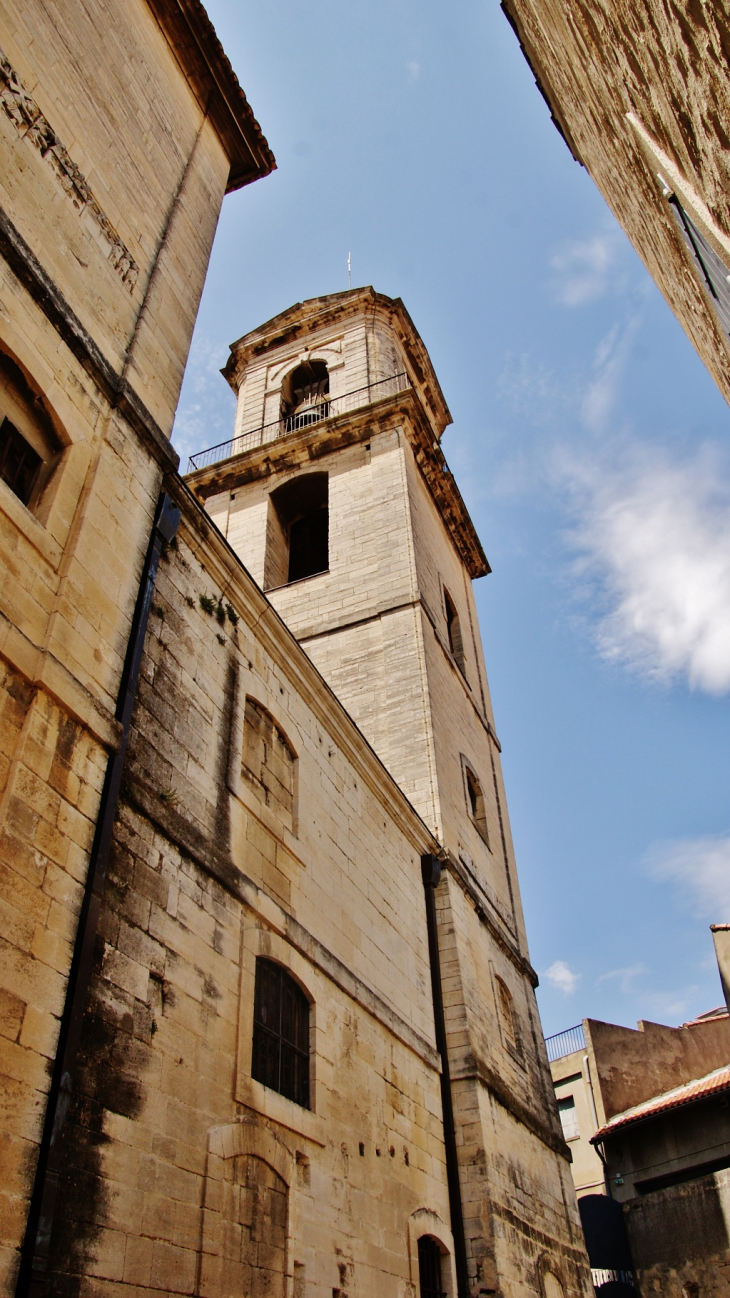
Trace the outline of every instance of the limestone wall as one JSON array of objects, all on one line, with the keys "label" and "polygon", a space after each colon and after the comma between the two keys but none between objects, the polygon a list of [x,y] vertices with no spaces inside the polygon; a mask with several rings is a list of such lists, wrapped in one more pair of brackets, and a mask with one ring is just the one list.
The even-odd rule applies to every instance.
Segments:
[{"label": "limestone wall", "polygon": [[21,6],[0,2],[0,346],[3,368],[39,411],[39,423],[51,431],[43,488],[26,504],[0,481],[0,705],[4,719],[0,768],[0,866],[3,876],[0,936],[0,1124],[3,1146],[0,1228],[0,1292],[13,1292],[70,960],[106,763],[121,736],[114,712],[139,579],[163,474],[173,469],[177,458],[167,443],[230,161],[218,130],[206,117],[182,65],[146,3],[110,0],[91,6],[30,0]]},{"label": "limestone wall", "polygon": [[[121,1283],[173,1293],[285,1295],[282,1270],[296,1293],[414,1294],[416,1241],[426,1219],[450,1249],[437,1057],[435,1053],[420,855],[433,841],[254,586],[193,508],[162,567],[156,590],[109,888],[105,898],[93,991],[86,1019],[83,1087],[68,1130],[68,1189],[52,1262],[62,1273],[87,1272],[86,1293],[111,1293]],[[255,959],[262,954],[286,965],[312,1001],[312,1108],[308,1111],[252,1080],[250,1073]],[[241,775],[246,697],[268,710],[297,757],[295,829]],[[239,623],[204,612],[199,595],[222,591]],[[447,1259],[447,1292],[455,1292]]]}]

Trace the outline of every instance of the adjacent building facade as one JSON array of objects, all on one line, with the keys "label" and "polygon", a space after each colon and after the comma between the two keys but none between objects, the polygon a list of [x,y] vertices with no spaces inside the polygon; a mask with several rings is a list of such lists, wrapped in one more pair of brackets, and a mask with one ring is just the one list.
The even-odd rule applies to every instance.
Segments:
[{"label": "adjacent building facade", "polygon": [[[548,1039],[547,1045],[563,1131],[573,1153],[573,1171],[597,1294],[619,1292],[608,1286],[622,1283],[629,1294],[635,1284],[642,1295],[660,1293],[668,1298],[717,1298],[727,1292],[730,1275],[730,1018],[725,1005],[677,1028],[641,1021],[635,1030],[593,1020]],[[606,1196],[612,1200],[610,1212],[595,1196]],[[729,926],[717,926],[716,936],[725,936]],[[614,1204],[622,1208],[618,1223]]]},{"label": "adjacent building facade", "polygon": [[0,1291],[13,1293],[33,1189],[78,928],[105,778],[124,736],[117,703],[139,582],[164,475],[174,472],[177,460],[168,441],[216,222],[224,193],[269,172],[274,161],[198,0],[80,4],[30,0],[22,5],[0,3],[0,777],[0,1120],[3,1172],[0,1187]]},{"label": "adjacent building facade", "polygon": [[727,76],[730,24],[726,7],[719,3],[664,4],[659,0],[603,0],[562,5],[556,0],[502,0],[502,6],[515,31],[557,126],[575,158],[587,168],[724,395],[730,401],[730,221],[728,151],[730,144],[730,93]]}]

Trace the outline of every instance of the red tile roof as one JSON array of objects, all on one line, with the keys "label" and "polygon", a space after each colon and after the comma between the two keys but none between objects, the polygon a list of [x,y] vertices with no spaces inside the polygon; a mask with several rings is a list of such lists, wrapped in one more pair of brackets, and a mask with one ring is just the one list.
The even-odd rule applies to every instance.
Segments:
[{"label": "red tile roof", "polygon": [[636,1106],[616,1115],[591,1138],[591,1143],[597,1143],[621,1129],[631,1124],[687,1104],[730,1090],[730,1064],[708,1074],[650,1099]]}]

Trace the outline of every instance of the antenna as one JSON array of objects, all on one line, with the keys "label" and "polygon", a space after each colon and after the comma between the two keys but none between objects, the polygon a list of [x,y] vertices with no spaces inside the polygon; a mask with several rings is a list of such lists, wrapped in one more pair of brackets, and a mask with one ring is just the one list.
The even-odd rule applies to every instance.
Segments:
[{"label": "antenna", "polygon": [[351,255],[348,251],[347,267],[348,265],[348,289],[352,288],[351,287]]}]

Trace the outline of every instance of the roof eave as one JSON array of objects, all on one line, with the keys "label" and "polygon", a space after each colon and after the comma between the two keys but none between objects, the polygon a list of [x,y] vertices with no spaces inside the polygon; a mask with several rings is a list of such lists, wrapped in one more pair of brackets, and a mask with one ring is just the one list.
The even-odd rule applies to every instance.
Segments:
[{"label": "roof eave", "polygon": [[208,16],[200,0],[146,0],[200,106],[214,126],[230,160],[230,170],[226,192],[230,192],[269,174],[276,168],[276,162]]}]

